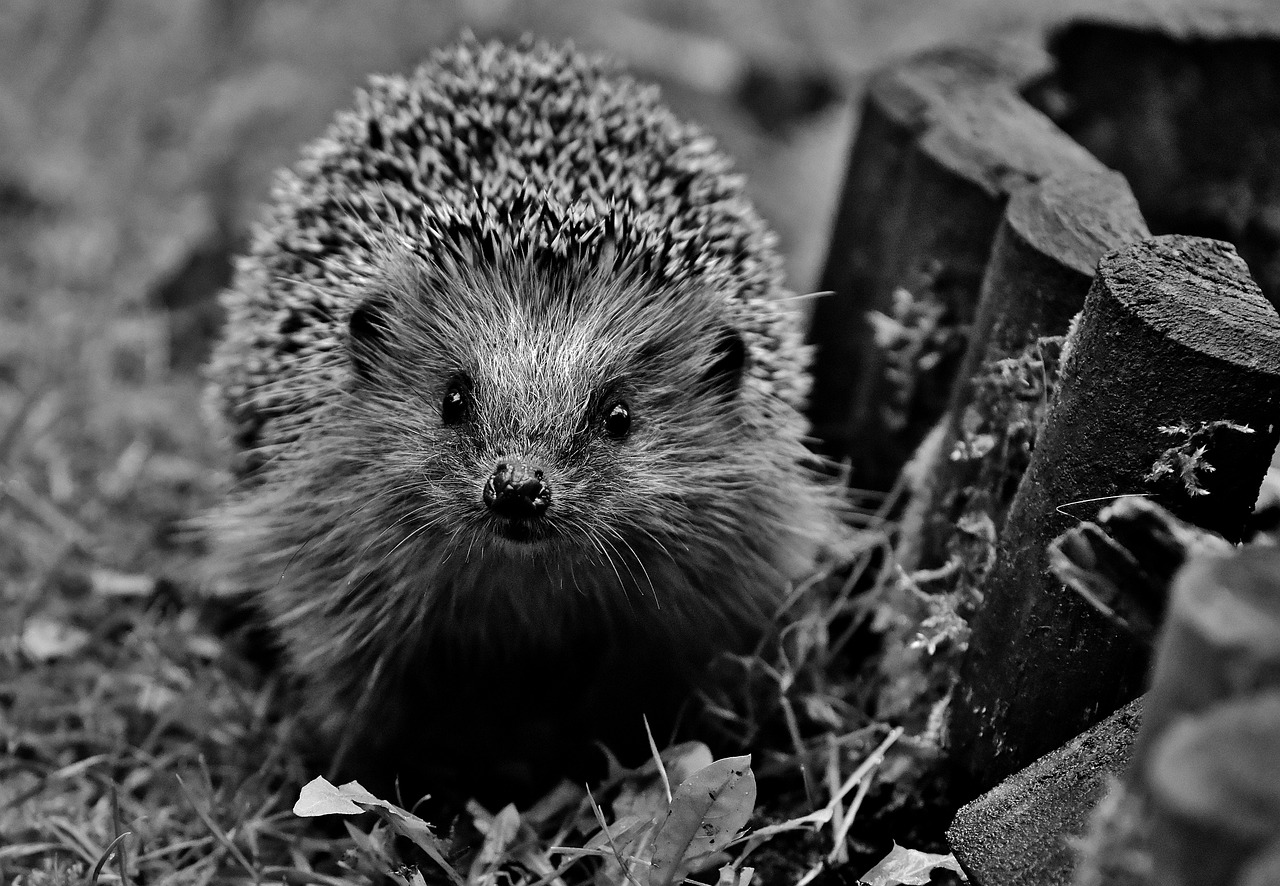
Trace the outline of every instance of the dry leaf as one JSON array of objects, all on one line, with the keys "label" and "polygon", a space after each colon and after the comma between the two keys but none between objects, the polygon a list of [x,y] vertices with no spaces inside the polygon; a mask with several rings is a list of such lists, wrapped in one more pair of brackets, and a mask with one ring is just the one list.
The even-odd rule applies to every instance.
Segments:
[{"label": "dry leaf", "polygon": [[45,617],[34,617],[26,620],[21,639],[21,648],[26,655],[36,661],[46,662],[70,656],[82,650],[88,643],[90,636],[86,631],[61,621]]},{"label": "dry leaf", "polygon": [[343,790],[335,786],[322,777],[317,777],[302,787],[299,797],[293,808],[293,813],[301,817],[311,817],[335,814],[351,815],[364,813],[364,809],[354,803]]},{"label": "dry leaf", "polygon": [[377,798],[355,781],[336,787],[322,777],[318,777],[302,787],[293,813],[305,817],[334,814],[358,814],[365,811],[372,811],[385,821],[395,832],[408,839],[424,851],[449,877],[453,882],[462,886],[464,880],[444,858],[445,846],[434,834],[427,822],[395,805]]},{"label": "dry leaf", "polygon": [[101,569],[93,569],[89,575],[91,591],[94,595],[125,598],[139,598],[151,596],[156,591],[158,582],[155,577],[143,574],[130,574]]},{"label": "dry leaf", "polygon": [[892,849],[879,863],[860,878],[860,882],[866,886],[924,886],[930,882],[932,872],[938,868],[953,871],[964,877],[963,872],[953,855],[930,854],[902,847],[895,843]]},{"label": "dry leaf", "polygon": [[747,823],[753,810],[756,797],[756,785],[748,755],[715,761],[686,780],[674,791],[670,809],[654,837],[653,864],[649,879],[650,886],[668,886],[700,860],[704,861],[727,845]]}]

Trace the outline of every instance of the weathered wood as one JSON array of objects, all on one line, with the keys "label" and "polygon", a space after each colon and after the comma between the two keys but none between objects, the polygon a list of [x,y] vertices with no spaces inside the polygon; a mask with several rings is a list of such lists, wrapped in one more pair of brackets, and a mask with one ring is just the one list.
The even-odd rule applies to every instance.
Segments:
[{"label": "weathered wood", "polygon": [[1264,850],[1250,859],[1237,880],[1235,886],[1274,886],[1280,882],[1280,836],[1277,836]]},{"label": "weathered wood", "polygon": [[[1280,881],[1258,880],[1276,861],[1268,854],[1280,846],[1280,549],[1268,545],[1194,553],[1172,583],[1169,611],[1160,639],[1152,687],[1146,697],[1146,715],[1122,789],[1095,813],[1078,875],[1082,886],[1189,886],[1203,883],[1260,884]],[[1139,558],[1146,568],[1160,572],[1167,559],[1163,542]],[[1136,880],[1118,876],[1122,870],[1148,871]]]},{"label": "weathered wood", "polygon": [[849,454],[859,429],[854,411],[859,381],[871,366],[872,333],[865,314],[883,302],[887,276],[883,258],[900,235],[898,221],[907,186],[904,172],[911,143],[933,124],[934,119],[953,94],[969,87],[1012,77],[1021,80],[1043,64],[1030,65],[1025,72],[1010,71],[988,53],[961,49],[928,52],[873,75],[866,90],[819,287],[835,294],[816,303],[810,333],[817,348],[810,413],[818,436],[835,455]]},{"label": "weathered wood", "polygon": [[1178,575],[1173,585],[1169,615],[1162,634],[1150,692],[1151,714],[1136,758],[1141,766],[1153,742],[1178,716],[1203,710],[1212,704],[1266,687],[1280,688],[1280,548],[1260,545],[1225,554],[1202,556],[1190,561]]},{"label": "weathered wood", "polygon": [[[1088,886],[1177,886],[1184,883],[1233,883],[1235,872],[1252,866],[1259,877],[1272,863],[1265,858],[1267,834],[1280,837],[1280,706],[1270,713],[1267,698],[1280,690],[1280,549],[1268,545],[1235,550],[1219,537],[1183,523],[1146,499],[1131,497],[1106,508],[1096,524],[1088,521],[1055,541],[1054,571],[1072,588],[1095,599],[1146,597],[1170,600],[1168,619],[1146,618],[1164,624],[1136,756],[1120,794],[1095,814],[1077,879]],[[1154,870],[1154,874],[1135,878],[1117,872]],[[1095,554],[1111,544],[1122,557]],[[1142,601],[1113,607],[1131,610]]]},{"label": "weathered wood", "polygon": [[1019,97],[1012,88],[1040,70],[1041,58],[1023,59],[964,49],[925,54],[875,75],[867,92],[821,286],[836,293],[816,305],[811,336],[818,349],[810,416],[830,455],[851,459],[855,486],[887,489],[907,457],[942,412],[963,346],[965,328],[973,319],[982,272],[1008,195],[1019,187],[1065,169],[1102,170],[1101,165]]},{"label": "weathered wood", "polygon": [[1085,831],[1093,808],[1105,793],[1110,782],[1125,773],[1142,718],[1141,699],[1131,702],[1098,725],[1051,752],[960,809],[947,833],[947,842],[974,886],[1068,886],[1072,881],[1076,855],[1070,842]]},{"label": "weathered wood", "polygon": [[1101,511],[1096,522],[1086,520],[1054,540],[1049,551],[1050,564],[1056,578],[1125,631],[1143,643],[1154,643],[1157,628],[1163,623],[1174,575],[1191,556],[1202,553],[1225,553],[1232,548],[1222,537],[1179,520],[1148,498],[1133,497],[1119,499]]},{"label": "weathered wood", "polygon": [[[1136,203],[1123,178],[1117,174],[1075,172],[1050,178],[1014,193],[1004,215],[983,281],[980,305],[951,397],[941,443],[924,488],[916,492],[910,510],[920,518],[903,522],[914,526],[898,556],[903,569],[935,569],[959,554],[950,544],[961,527],[976,519],[990,520],[990,531],[998,534],[1025,467],[1056,371],[1056,348],[1048,355],[1037,341],[1043,337],[1065,335],[1071,320],[1082,308],[1096,265],[1103,254],[1149,235]],[[981,576],[957,577],[957,581],[979,581]]]},{"label": "weathered wood", "polygon": [[1102,258],[1080,322],[1070,340],[1055,400],[1009,514],[954,697],[950,734],[957,798],[974,796],[1096,722],[1142,691],[1147,651],[1062,585],[1048,569],[1048,544],[1079,519],[1091,519],[1107,500],[1125,494],[1149,494],[1178,516],[1232,539],[1239,537],[1280,434],[1280,319],[1249,277],[1244,264],[1229,245],[1191,237],[1168,236],[1149,239]]},{"label": "weathered wood", "polygon": [[1184,716],[1170,725],[1145,761],[1145,779],[1151,795],[1151,843],[1155,872],[1152,883],[1162,886],[1197,886],[1212,883],[1232,884],[1242,869],[1280,833],[1280,688],[1217,704],[1195,715]]},{"label": "weathered wood", "polygon": [[1115,10],[1076,17],[1049,40],[1056,63],[1052,74],[1029,92],[1030,99],[1109,166],[1126,174],[1154,231],[1206,235],[1234,242],[1266,295],[1280,305],[1280,168],[1273,159],[1280,153],[1280,4],[1160,4],[1117,2]]}]

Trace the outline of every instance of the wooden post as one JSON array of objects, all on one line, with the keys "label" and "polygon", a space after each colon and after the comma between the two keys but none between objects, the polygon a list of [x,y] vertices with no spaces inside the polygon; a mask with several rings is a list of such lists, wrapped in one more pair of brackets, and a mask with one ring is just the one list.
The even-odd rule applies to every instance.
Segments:
[{"label": "wooden post", "polygon": [[1230,245],[1192,237],[1166,236],[1149,239],[1102,258],[1080,322],[1070,340],[1055,398],[1007,520],[954,696],[950,733],[956,799],[967,800],[1071,738],[1140,693],[1147,662],[1147,653],[1059,582],[1048,569],[1049,542],[1080,519],[1092,519],[1107,500],[1123,494],[1150,494],[1177,516],[1237,540],[1280,436],[1280,320]]},{"label": "wooden post", "polygon": [[[980,517],[988,519],[997,535],[1026,465],[1056,374],[1057,346],[1047,345],[1054,353],[1042,353],[1039,338],[1065,335],[1071,320],[1082,308],[1096,265],[1103,254],[1149,235],[1125,179],[1116,174],[1076,172],[1054,177],[1014,193],[1003,218],[983,283],[981,302],[947,412],[943,436],[924,488],[916,492],[904,522],[904,546],[897,552],[900,565],[907,570],[940,568],[951,556],[948,543],[957,534],[957,524]],[[980,575],[958,576],[952,586],[980,580]]]},{"label": "wooden post", "polygon": [[1050,39],[1054,70],[1030,91],[1030,101],[1043,109],[1076,140],[1129,180],[1154,231],[1204,235],[1234,242],[1268,298],[1280,306],[1280,233],[1275,220],[1280,184],[1275,158],[1280,152],[1280,104],[1275,95],[1280,76],[1280,3],[1198,3],[1168,4],[1120,2],[1074,18]]},{"label": "wooden post", "polygon": [[1075,843],[1087,829],[1091,811],[1130,764],[1135,737],[1142,719],[1142,702],[1140,698],[959,809],[947,833],[947,841],[973,886],[1071,886],[1075,867]]},{"label": "wooden post", "polygon": [[1176,579],[1147,702],[1148,715],[1137,742],[1131,779],[1150,799],[1153,856],[1157,883],[1180,886],[1204,883],[1234,883],[1236,874],[1280,834],[1280,548],[1253,547],[1225,555],[1199,557],[1189,562]]},{"label": "wooden post", "polygon": [[1042,69],[1038,53],[1029,60],[974,51],[951,50],[926,54],[876,74],[869,87],[821,284],[836,294],[816,304],[810,339],[818,346],[810,413],[816,435],[826,443],[829,455],[852,460],[854,486],[887,490],[906,459],[944,409],[963,347],[966,328],[973,320],[981,278],[1006,199],[1013,190],[1058,171],[1073,169],[1100,171],[1103,166],[1018,97],[1013,87]]},{"label": "wooden post", "polygon": [[1154,644],[1158,628],[1164,621],[1173,577],[1190,557],[1205,553],[1230,551],[1233,547],[1220,536],[1182,521],[1147,497],[1125,497],[1108,504],[1094,521],[1083,521],[1057,538],[1050,546],[1049,559],[1054,574],[1065,585],[1141,643]]}]

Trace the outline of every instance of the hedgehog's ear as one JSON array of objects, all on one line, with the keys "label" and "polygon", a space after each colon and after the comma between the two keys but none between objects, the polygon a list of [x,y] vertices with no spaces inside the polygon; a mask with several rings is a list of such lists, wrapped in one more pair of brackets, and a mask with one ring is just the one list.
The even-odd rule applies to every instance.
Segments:
[{"label": "hedgehog's ear", "polygon": [[352,312],[349,319],[347,345],[352,366],[357,376],[367,377],[372,374],[380,358],[384,354],[390,328],[387,318],[391,306],[384,295],[372,295],[360,302]]},{"label": "hedgehog's ear", "polygon": [[706,375],[709,382],[730,396],[736,394],[741,385],[746,363],[747,353],[745,341],[738,331],[725,325],[718,330],[712,356],[713,361]]}]

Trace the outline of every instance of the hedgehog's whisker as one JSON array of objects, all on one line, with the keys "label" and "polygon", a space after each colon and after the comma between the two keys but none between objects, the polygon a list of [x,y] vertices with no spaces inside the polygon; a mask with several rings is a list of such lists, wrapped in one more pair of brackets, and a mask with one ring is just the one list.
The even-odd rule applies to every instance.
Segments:
[{"label": "hedgehog's whisker", "polygon": [[376,499],[371,499],[363,504],[347,511],[327,529],[319,529],[309,535],[290,557],[281,573],[276,585],[277,588],[284,580],[289,570],[305,550],[323,533],[327,540],[349,520],[357,515],[366,508],[376,503]]},{"label": "hedgehog's whisker", "polygon": [[832,296],[836,294],[834,290],[823,290],[806,293],[797,293],[778,299],[781,301],[788,303],[802,302]]},{"label": "hedgehog's whisker", "polygon": [[[595,551],[602,555],[607,556],[603,548],[592,529],[574,517],[564,521],[567,534],[580,533]],[[575,590],[582,596],[587,596],[587,591],[583,589],[581,584],[576,574],[575,557],[567,557]],[[593,562],[593,558],[587,562]]]},{"label": "hedgehog's whisker", "polygon": [[568,564],[569,571],[574,590],[581,596],[586,596],[585,592],[582,588],[576,573],[576,557],[568,557],[566,560]]},{"label": "hedgehog's whisker", "polygon": [[648,527],[638,526],[642,533],[647,537],[670,559],[674,562],[676,558],[667,547],[665,543],[658,538]]},{"label": "hedgehog's whisker", "polygon": [[[624,581],[616,565],[614,554],[621,559],[621,553],[601,533],[593,532],[601,545],[601,549],[615,575],[625,598],[630,601],[628,582]],[[626,565],[624,559],[624,565],[627,569],[628,577],[634,580],[634,575],[630,567]]]},{"label": "hedgehog's whisker", "polygon": [[[616,528],[609,526],[607,532],[627,548],[635,562],[643,573],[655,603],[659,609],[661,608],[656,589],[642,558],[636,552],[634,548]],[[629,573],[634,580],[634,571],[628,566]]]},{"label": "hedgehog's whisker", "polygon": [[[366,547],[375,548],[382,540],[413,519],[429,513],[430,505],[422,505],[408,511],[400,516],[391,524],[380,531]],[[408,539],[401,540],[392,551],[388,552],[388,556]],[[430,525],[428,520],[423,527]]]},{"label": "hedgehog's whisker", "polygon": [[464,557],[464,563],[468,563],[471,562],[471,554],[478,535],[478,533],[472,533],[468,543],[466,555]]},{"label": "hedgehog's whisker", "polygon": [[[357,586],[349,589],[348,595],[354,597],[359,595],[377,575],[378,571],[399,548],[431,527],[431,522],[424,522],[410,532],[388,551],[370,568],[365,571]],[[397,599],[386,594],[382,599],[384,615],[403,615],[403,607],[397,606]],[[399,629],[393,632],[399,641],[409,638],[411,625],[401,625]],[[404,524],[405,520],[398,520],[392,529]],[[378,535],[380,539],[386,533]]]},{"label": "hedgehog's whisker", "polygon": [[[387,537],[427,510],[428,506],[424,505],[411,510],[400,516],[391,524],[378,533],[366,548],[375,548]],[[364,582],[370,579],[386,561],[390,557],[404,544],[422,531],[430,527],[430,521],[426,521],[410,532],[381,557],[374,567],[366,571],[365,576],[360,580]]]}]

